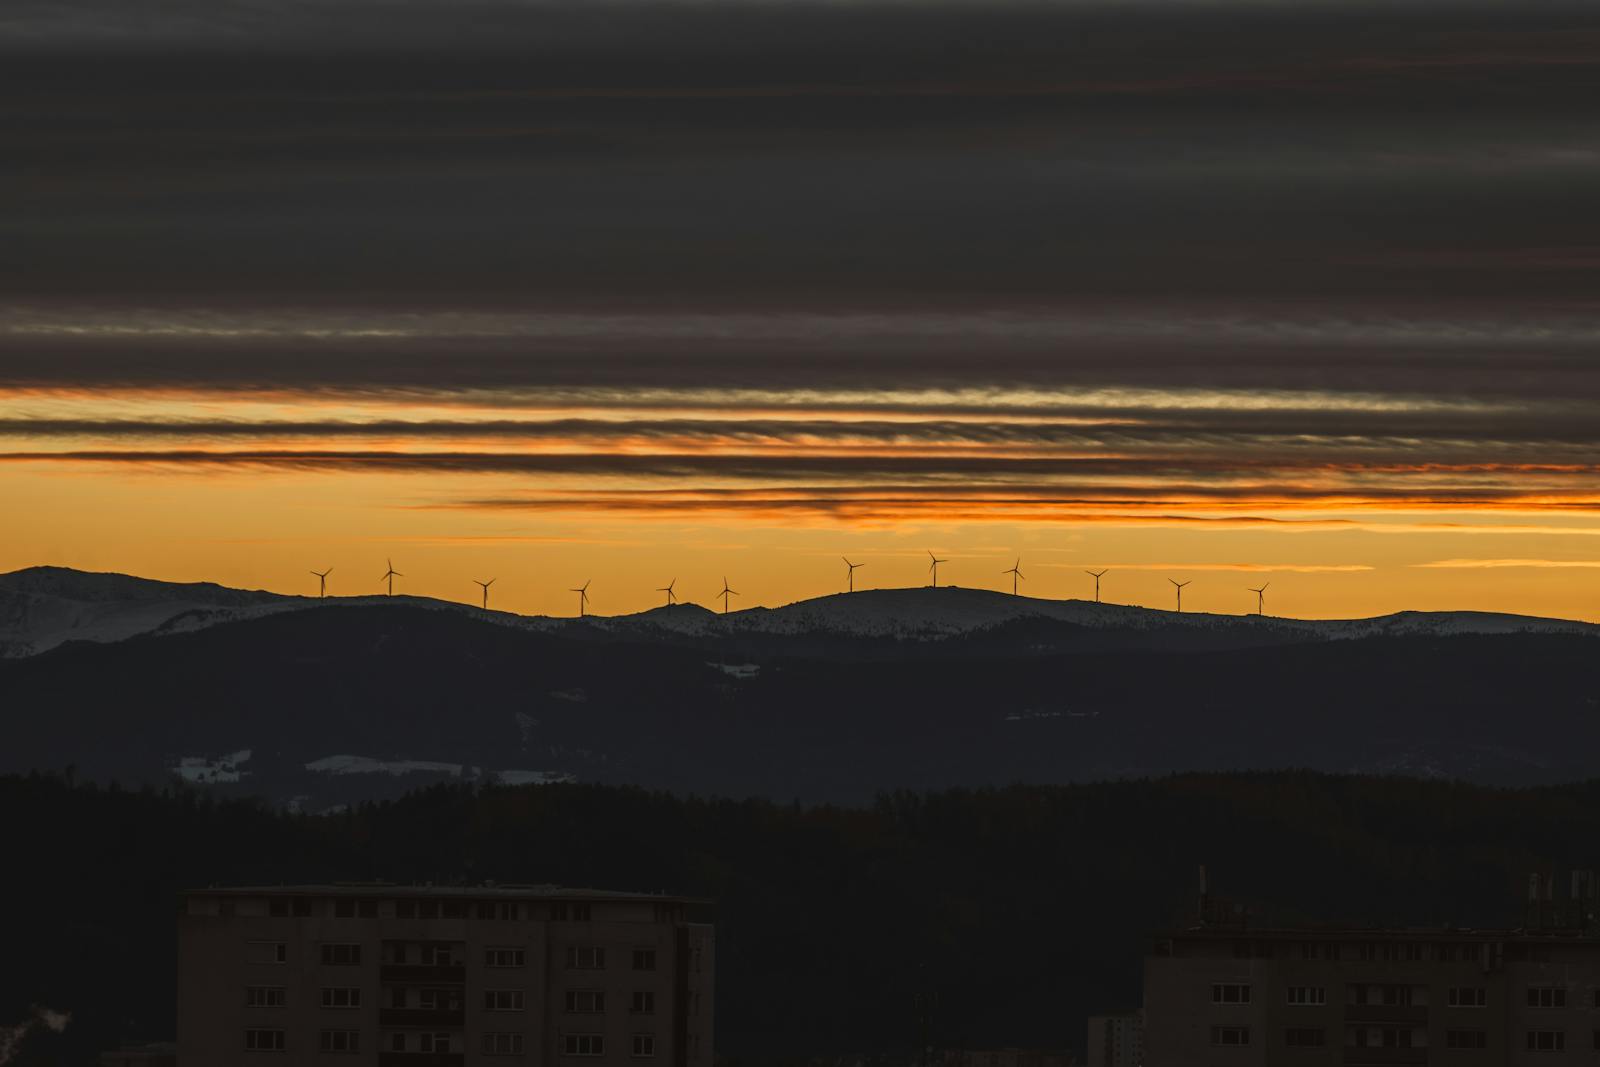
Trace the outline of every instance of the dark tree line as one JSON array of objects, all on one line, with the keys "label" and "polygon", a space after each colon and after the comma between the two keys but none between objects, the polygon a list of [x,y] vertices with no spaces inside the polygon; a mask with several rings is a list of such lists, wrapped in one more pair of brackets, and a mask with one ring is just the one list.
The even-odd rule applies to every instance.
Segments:
[{"label": "dark tree line", "polygon": [[1254,921],[1335,920],[1382,924],[1516,925],[1521,919],[1521,888],[1529,870],[1599,865],[1600,782],[1524,791],[1402,779],[1287,773],[1195,776],[1089,785],[888,794],[863,809],[690,798],[612,786],[437,787],[333,816],[302,816],[183,789],[129,791],[38,775],[0,778],[0,809],[6,828],[7,935],[0,975],[0,1026],[22,1019],[34,1003],[74,1013],[66,1033],[29,1038],[24,1062],[78,1064],[121,1039],[172,1036],[177,891],[192,886],[364,879],[471,883],[487,879],[696,894],[717,899],[719,1050],[733,1063],[785,1062],[831,1052],[892,1053],[910,1047],[921,1025],[918,1005],[937,995],[934,1041],[949,1047],[1081,1047],[1085,1013],[1137,1006],[1144,936],[1189,915],[1198,863],[1208,864],[1215,892],[1250,903]]}]

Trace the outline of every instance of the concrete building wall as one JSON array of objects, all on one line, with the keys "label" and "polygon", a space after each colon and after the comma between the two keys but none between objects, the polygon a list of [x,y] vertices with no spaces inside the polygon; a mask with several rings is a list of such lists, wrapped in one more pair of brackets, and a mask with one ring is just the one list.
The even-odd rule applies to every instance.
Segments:
[{"label": "concrete building wall", "polygon": [[[685,905],[672,901],[494,896],[432,892],[414,897],[386,895],[381,889],[360,898],[362,914],[335,914],[351,909],[351,895],[299,889],[275,896],[245,891],[199,891],[186,896],[179,923],[178,1059],[181,1067],[210,1067],[240,1063],[356,1065],[379,1067],[492,1067],[507,1064],[629,1064],[635,1067],[711,1067],[713,1052],[714,949],[710,925],[687,922]],[[324,1031],[335,1046],[357,1034],[355,1051],[326,1049]],[[267,1031],[266,1048],[250,1048],[250,1031]]]},{"label": "concrete building wall", "polygon": [[[1443,1064],[1476,1067],[1600,1062],[1600,939],[1506,933],[1467,934],[1256,932],[1231,936],[1209,930],[1163,936],[1145,963],[1146,1063],[1163,1067],[1231,1067],[1235,1065],[1332,1065]],[[1234,994],[1248,988],[1248,1003]],[[1320,1033],[1322,1044],[1306,1041]]]},{"label": "concrete building wall", "polygon": [[1086,1054],[1088,1067],[1143,1067],[1144,1061],[1143,1021],[1141,1013],[1121,1013],[1123,1014],[1089,1016],[1087,1026]]}]

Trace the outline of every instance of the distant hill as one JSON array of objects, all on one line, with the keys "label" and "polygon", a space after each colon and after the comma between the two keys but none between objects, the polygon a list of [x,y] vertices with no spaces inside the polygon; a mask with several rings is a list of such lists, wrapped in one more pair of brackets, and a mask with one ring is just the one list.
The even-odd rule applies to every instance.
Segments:
[{"label": "distant hill", "polygon": [[[1037,624],[1041,632],[1071,633],[1094,648],[1143,647],[1201,650],[1381,636],[1540,633],[1600,635],[1600,627],[1582,622],[1482,612],[1408,612],[1362,620],[1300,620],[1265,616],[1188,613],[1076,600],[1056,601],[960,587],[883,589],[829,595],[774,608],[757,607],[721,614],[696,605],[681,605],[629,615],[578,619],[519,615],[419,597],[331,597],[324,599],[231,589],[213,584],[179,584],[42,566],[0,575],[0,657],[21,658],[47,651],[71,640],[109,643],[137,636],[182,633],[284,612],[333,607],[407,606],[438,610],[514,628],[630,641],[758,648],[780,654],[822,653],[850,658],[915,654],[917,646]],[[1013,655],[1064,651],[1059,641],[1013,645]]]},{"label": "distant hill", "polygon": [[[52,649],[0,662],[0,771],[78,767],[83,775],[132,783],[182,779],[314,811],[399,793],[431,780],[637,784],[688,792],[856,802],[885,789],[1069,782],[1192,771],[1302,767],[1528,785],[1600,775],[1600,682],[1594,674],[1593,626],[1484,615],[1405,615],[1359,623],[1325,623],[1168,613],[955,589],[875,591],[720,617],[690,606],[617,619],[535,620],[415,598],[286,599],[200,586],[156,603],[189,605],[144,635],[106,642],[57,641]],[[87,589],[25,571],[0,581],[8,597],[50,597],[81,605],[134,605],[152,589],[132,578],[80,576]]]}]

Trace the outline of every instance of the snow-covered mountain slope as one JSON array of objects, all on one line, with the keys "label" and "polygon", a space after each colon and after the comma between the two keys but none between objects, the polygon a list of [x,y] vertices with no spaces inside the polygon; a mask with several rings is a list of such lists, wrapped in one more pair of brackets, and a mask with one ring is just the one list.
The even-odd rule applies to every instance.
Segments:
[{"label": "snow-covered mountain slope", "polygon": [[1481,612],[1410,612],[1359,620],[1303,620],[1273,617],[1186,613],[1077,600],[1055,601],[959,587],[872,590],[826,596],[773,609],[752,608],[721,615],[693,605],[656,609],[639,615],[591,620],[592,624],[615,629],[654,628],[689,635],[749,634],[778,635],[821,634],[934,641],[1030,620],[1048,620],[1096,630],[1143,630],[1208,631],[1243,628],[1254,631],[1271,631],[1287,639],[1330,640],[1377,636],[1532,633],[1600,634],[1600,626],[1577,621]]},{"label": "snow-covered mountain slope", "polygon": [[228,621],[252,617],[293,606],[297,599],[268,593],[236,590],[208,583],[174,584],[115,574],[87,573],[63,568],[41,567],[0,575],[0,659],[34,655],[69,641],[113,642],[152,632],[181,632]]},{"label": "snow-covered mountain slope", "polygon": [[456,612],[514,628],[556,632],[569,629],[636,640],[709,640],[754,636],[776,638],[818,635],[925,642],[981,633],[1017,623],[1044,620],[1097,631],[1163,631],[1181,642],[1184,632],[1215,635],[1222,632],[1283,642],[1349,639],[1372,636],[1538,633],[1600,635],[1600,626],[1576,621],[1478,612],[1408,612],[1360,620],[1313,620],[1186,613],[1075,600],[1056,601],[960,587],[885,589],[831,595],[773,608],[750,608],[723,614],[689,603],[632,615],[567,619],[519,615],[420,597],[333,597],[322,599],[232,589],[208,583],[180,584],[57,568],[32,568],[0,576],[0,658],[31,656],[70,641],[114,642],[140,635],[184,632],[285,611],[380,604]]}]

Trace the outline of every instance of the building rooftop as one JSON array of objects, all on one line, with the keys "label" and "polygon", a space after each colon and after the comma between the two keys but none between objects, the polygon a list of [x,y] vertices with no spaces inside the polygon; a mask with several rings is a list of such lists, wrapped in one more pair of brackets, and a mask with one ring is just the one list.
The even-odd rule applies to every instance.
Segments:
[{"label": "building rooftop", "polygon": [[704,905],[712,903],[710,899],[672,894],[619,891],[566,887],[552,884],[486,883],[471,885],[446,885],[380,882],[338,882],[325,884],[196,887],[184,891],[185,895],[206,896],[276,896],[452,898],[484,900],[631,901]]},{"label": "building rooftop", "polygon": [[1594,931],[1572,928],[1529,928],[1405,927],[1360,926],[1348,925],[1266,926],[1220,925],[1201,925],[1161,931],[1155,935],[1159,938],[1207,938],[1219,940],[1251,939],[1356,940],[1539,940],[1569,942],[1576,941],[1600,941]]}]

